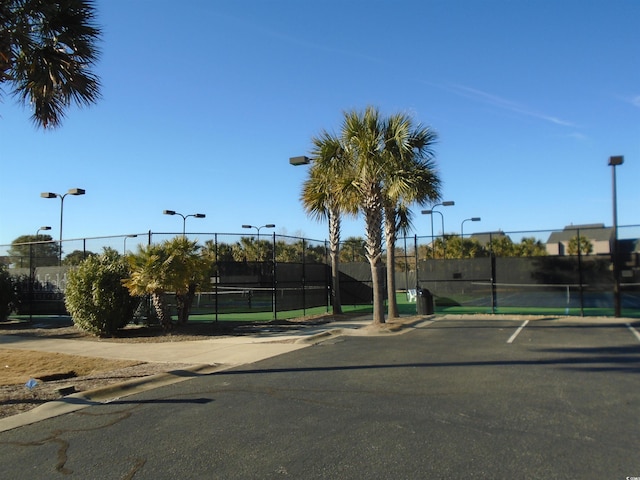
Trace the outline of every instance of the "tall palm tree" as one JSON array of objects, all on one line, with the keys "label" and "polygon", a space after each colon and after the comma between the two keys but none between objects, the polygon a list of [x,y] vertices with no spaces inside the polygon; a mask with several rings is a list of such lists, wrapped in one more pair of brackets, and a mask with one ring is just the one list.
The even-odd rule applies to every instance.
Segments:
[{"label": "tall palm tree", "polygon": [[378,110],[372,107],[367,107],[363,112],[355,111],[345,112],[341,132],[341,140],[348,159],[351,164],[351,185],[357,190],[359,210],[363,213],[365,222],[365,247],[367,259],[370,263],[373,291],[373,325],[385,324],[382,264],[382,253],[383,185],[385,161],[384,125]]},{"label": "tall palm tree", "polygon": [[411,117],[401,113],[390,116],[384,123],[384,163],[383,196],[385,237],[387,249],[387,274],[388,314],[390,318],[398,317],[398,309],[395,294],[395,246],[398,231],[408,232],[411,220],[409,206],[414,203],[423,205],[428,202],[433,202],[440,198],[440,181],[435,171],[433,146],[437,139],[437,135],[432,129],[413,124]]},{"label": "tall palm tree", "polygon": [[95,24],[94,0],[0,0],[0,83],[9,83],[14,93],[26,105],[33,106],[32,120],[38,126],[46,128],[59,126],[69,106],[73,103],[82,106],[95,103],[100,96],[100,81],[90,70],[99,57],[97,45],[101,32]]},{"label": "tall palm tree", "polygon": [[343,187],[349,182],[350,177],[347,172],[350,165],[343,149],[340,139],[324,130],[319,136],[312,138],[314,162],[309,171],[309,176],[303,185],[301,200],[308,215],[320,221],[327,218],[329,226],[329,248],[332,274],[331,293],[332,311],[335,316],[342,313],[340,293],[339,274],[339,254],[341,230],[341,218],[343,214],[355,215],[357,211],[357,205],[349,196],[349,190]]}]

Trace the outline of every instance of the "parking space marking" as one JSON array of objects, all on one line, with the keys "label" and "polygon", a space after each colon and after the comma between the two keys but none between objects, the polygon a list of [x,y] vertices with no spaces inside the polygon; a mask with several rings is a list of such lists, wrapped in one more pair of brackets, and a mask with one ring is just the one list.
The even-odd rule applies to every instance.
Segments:
[{"label": "parking space marking", "polygon": [[634,335],[638,340],[639,342],[640,340],[640,334],[630,323],[626,323],[626,325],[628,328]]},{"label": "parking space marking", "polygon": [[508,344],[512,343],[520,333],[526,326],[529,322],[529,320],[526,320],[507,341]]}]

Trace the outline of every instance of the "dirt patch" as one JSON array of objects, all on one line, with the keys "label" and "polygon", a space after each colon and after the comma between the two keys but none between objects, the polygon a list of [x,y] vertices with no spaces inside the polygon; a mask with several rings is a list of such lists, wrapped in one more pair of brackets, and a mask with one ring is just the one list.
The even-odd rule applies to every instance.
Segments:
[{"label": "dirt patch", "polygon": [[[126,361],[116,361],[90,357],[9,349],[0,349],[0,419],[24,412],[70,393],[87,391],[130,380],[173,370],[187,368],[188,364],[145,363]],[[0,335],[34,336],[45,338],[76,339],[100,342],[153,343],[199,340],[223,336],[254,335],[262,329],[266,332],[293,330],[307,326],[331,322],[335,317],[325,315],[300,319],[265,322],[228,321],[222,322],[193,322],[166,332],[158,326],[137,325],[131,324],[111,337],[96,337],[75,327],[68,317],[54,317],[42,320],[26,321],[13,321],[0,323]]]}]

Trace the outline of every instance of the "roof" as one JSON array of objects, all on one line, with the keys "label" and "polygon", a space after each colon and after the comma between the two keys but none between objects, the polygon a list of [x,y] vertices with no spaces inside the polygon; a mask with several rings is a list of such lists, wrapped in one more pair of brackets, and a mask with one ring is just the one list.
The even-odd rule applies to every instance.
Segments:
[{"label": "roof", "polygon": [[476,240],[482,245],[488,245],[491,241],[495,239],[505,237],[509,237],[502,231],[495,231],[493,232],[487,232],[475,233],[471,235],[471,238]]},{"label": "roof", "polygon": [[604,224],[586,224],[584,225],[571,225],[567,226],[561,231],[552,232],[549,237],[546,243],[556,243],[567,242],[578,235],[578,233],[592,241],[610,241],[613,236],[613,228],[604,226]]}]

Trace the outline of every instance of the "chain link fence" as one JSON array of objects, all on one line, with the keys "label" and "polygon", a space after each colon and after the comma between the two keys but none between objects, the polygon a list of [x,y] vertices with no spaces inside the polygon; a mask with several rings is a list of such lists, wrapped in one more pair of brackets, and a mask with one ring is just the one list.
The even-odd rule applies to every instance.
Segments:
[{"label": "chain link fence", "polygon": [[[416,289],[428,289],[435,299],[436,312],[507,313],[547,312],[555,314],[584,315],[611,315],[619,313],[632,317],[640,314],[640,226],[622,226],[615,231],[600,224],[545,231],[495,232],[404,237],[396,242],[396,289],[414,299]],[[194,303],[193,314],[214,316],[235,313],[271,312],[273,318],[278,318],[278,312],[299,311],[304,315],[308,309],[331,306],[331,276],[328,243],[323,241],[274,234],[188,233],[213,259],[210,284],[200,290]],[[159,243],[181,234],[171,232],[148,232],[113,236],[64,240],[61,245],[54,240],[0,246],[0,255],[17,281],[20,297],[19,314],[64,314],[64,295],[69,270],[89,255],[111,248],[123,254],[130,254],[147,245]],[[340,296],[343,305],[371,305],[373,293],[370,270],[363,248],[351,239],[341,251],[340,272]]]}]

